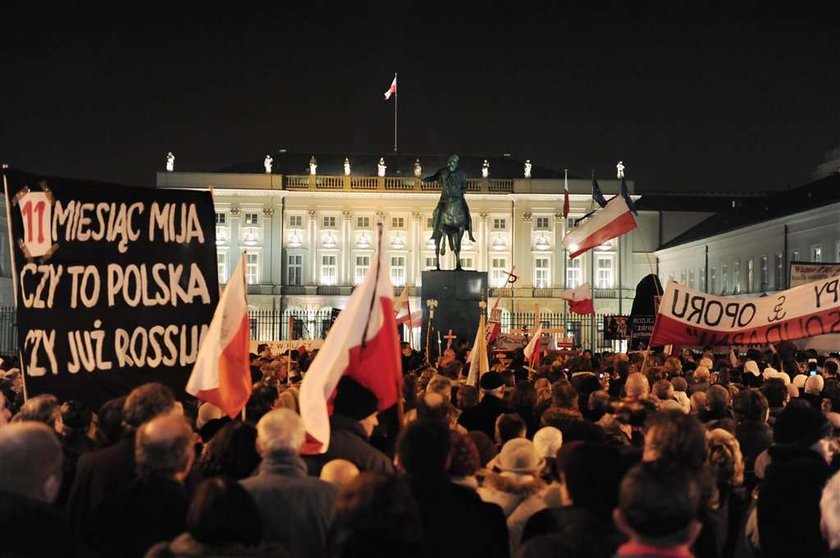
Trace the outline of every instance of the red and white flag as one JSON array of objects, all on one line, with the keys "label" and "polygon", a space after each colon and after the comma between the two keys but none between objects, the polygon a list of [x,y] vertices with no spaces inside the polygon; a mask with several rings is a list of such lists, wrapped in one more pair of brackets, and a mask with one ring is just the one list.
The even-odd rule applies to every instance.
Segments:
[{"label": "red and white flag", "polygon": [[566,234],[562,242],[563,246],[569,252],[569,259],[572,259],[595,247],[599,246],[611,239],[618,237],[638,227],[638,225],[632,213],[625,200],[620,196],[616,196],[602,209],[598,210],[592,217]]},{"label": "red and white flag", "polygon": [[594,307],[591,287],[587,282],[573,289],[567,290],[560,294],[560,298],[567,300],[569,303],[569,310],[574,313],[581,314],[594,314]]},{"label": "red and white flag", "polygon": [[301,416],[307,431],[307,439],[300,453],[309,454],[323,453],[328,449],[330,440],[329,403],[334,396],[336,386],[344,375],[350,376],[377,396],[379,410],[384,410],[398,402],[402,393],[402,377],[400,347],[392,299],[393,289],[388,270],[387,256],[382,247],[382,225],[379,223],[376,264],[371,266],[364,280],[352,293],[345,308],[337,317],[327,337],[305,376],[301,386],[299,399]]},{"label": "red and white flag", "polygon": [[532,368],[536,366],[539,362],[541,354],[542,344],[541,340],[542,336],[542,325],[540,324],[536,331],[524,350],[524,355],[531,365]]},{"label": "red and white flag", "polygon": [[397,77],[395,73],[395,76],[390,86],[386,91],[384,95],[385,100],[389,100],[392,95],[396,94],[397,90]]},{"label": "red and white flag", "polygon": [[247,309],[247,290],[244,271],[244,253],[223,292],[209,327],[200,346],[196,361],[186,387],[186,391],[197,398],[209,402],[223,410],[229,417],[234,418],[242,411],[250,396],[252,389],[249,355],[250,347],[250,330]]}]

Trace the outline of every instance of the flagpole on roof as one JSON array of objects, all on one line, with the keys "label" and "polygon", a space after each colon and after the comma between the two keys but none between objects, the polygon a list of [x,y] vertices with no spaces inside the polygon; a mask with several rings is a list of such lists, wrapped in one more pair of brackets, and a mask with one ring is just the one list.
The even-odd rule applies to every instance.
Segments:
[{"label": "flagpole on roof", "polygon": [[[395,100],[394,105],[394,152],[396,153],[398,149],[397,136],[397,113],[398,93],[396,90],[394,93]],[[397,79],[397,73],[395,72],[394,82],[396,83]]]}]

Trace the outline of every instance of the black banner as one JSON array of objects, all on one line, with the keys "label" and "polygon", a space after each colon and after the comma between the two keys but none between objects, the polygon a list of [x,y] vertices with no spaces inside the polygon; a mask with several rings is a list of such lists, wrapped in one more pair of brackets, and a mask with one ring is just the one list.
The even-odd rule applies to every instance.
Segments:
[{"label": "black banner", "polygon": [[604,337],[605,341],[614,341],[627,339],[630,335],[630,331],[629,316],[619,315],[608,315],[604,317]]},{"label": "black banner", "polygon": [[6,191],[13,251],[17,315],[22,365],[28,397],[51,392],[61,400],[78,399],[95,409],[107,399],[127,394],[133,388],[149,381],[168,385],[179,399],[185,395],[184,388],[197,355],[200,340],[210,322],[219,297],[216,260],[214,208],[210,192],[160,190],[56,179],[38,181],[10,172]]}]

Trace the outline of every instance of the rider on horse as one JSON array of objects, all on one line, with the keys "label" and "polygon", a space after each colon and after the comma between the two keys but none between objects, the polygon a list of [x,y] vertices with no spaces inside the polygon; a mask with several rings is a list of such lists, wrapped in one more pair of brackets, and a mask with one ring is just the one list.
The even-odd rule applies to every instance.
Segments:
[{"label": "rider on horse", "polygon": [[[429,183],[437,181],[441,186],[441,195],[438,203],[433,213],[432,231],[438,231],[440,223],[440,216],[449,204],[457,202],[457,199],[463,199],[463,196],[467,189],[467,184],[465,175],[457,169],[459,161],[459,156],[454,154],[449,157],[446,167],[440,169],[433,175],[423,179],[423,183]],[[475,242],[473,235],[471,226],[472,222],[469,208],[466,203],[464,205],[467,219],[466,228],[470,241]]]}]

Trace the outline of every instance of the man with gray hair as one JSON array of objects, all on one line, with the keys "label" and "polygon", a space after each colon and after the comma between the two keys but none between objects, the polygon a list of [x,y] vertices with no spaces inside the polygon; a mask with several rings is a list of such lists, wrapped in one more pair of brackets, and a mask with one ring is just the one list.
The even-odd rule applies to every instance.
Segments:
[{"label": "man with gray hair", "polygon": [[263,416],[257,424],[257,450],[263,458],[256,475],[240,482],[257,503],[263,523],[263,535],[266,540],[279,542],[294,557],[315,558],[327,555],[327,541],[338,491],[336,487],[317,478],[308,476],[306,464],[298,455],[306,434],[302,419],[290,409],[283,408],[272,411]]},{"label": "man with gray hair", "polygon": [[136,476],[135,449],[135,432],[144,424],[159,415],[172,413],[176,408],[174,396],[169,388],[159,383],[149,383],[140,386],[131,391],[123,404],[123,439],[116,444],[97,451],[85,453],[78,461],[76,475],[67,501],[67,511],[73,525],[79,530],[83,527],[93,509],[108,495],[126,489]]},{"label": "man with gray hair", "polygon": [[183,417],[171,414],[163,414],[145,423],[138,430],[135,437],[135,458],[138,476],[126,489],[108,495],[93,512],[84,535],[86,542],[102,556],[143,556],[148,548],[157,542],[172,539],[183,531],[188,504],[188,495],[183,480],[189,472],[194,460],[193,437],[192,429]]},{"label": "man with gray hair", "polygon": [[58,493],[62,477],[62,453],[61,446],[54,432],[46,425],[36,422],[21,422],[0,427],[0,523],[3,533],[0,539],[0,554],[14,556],[75,556],[71,534],[60,512],[51,505]]}]

